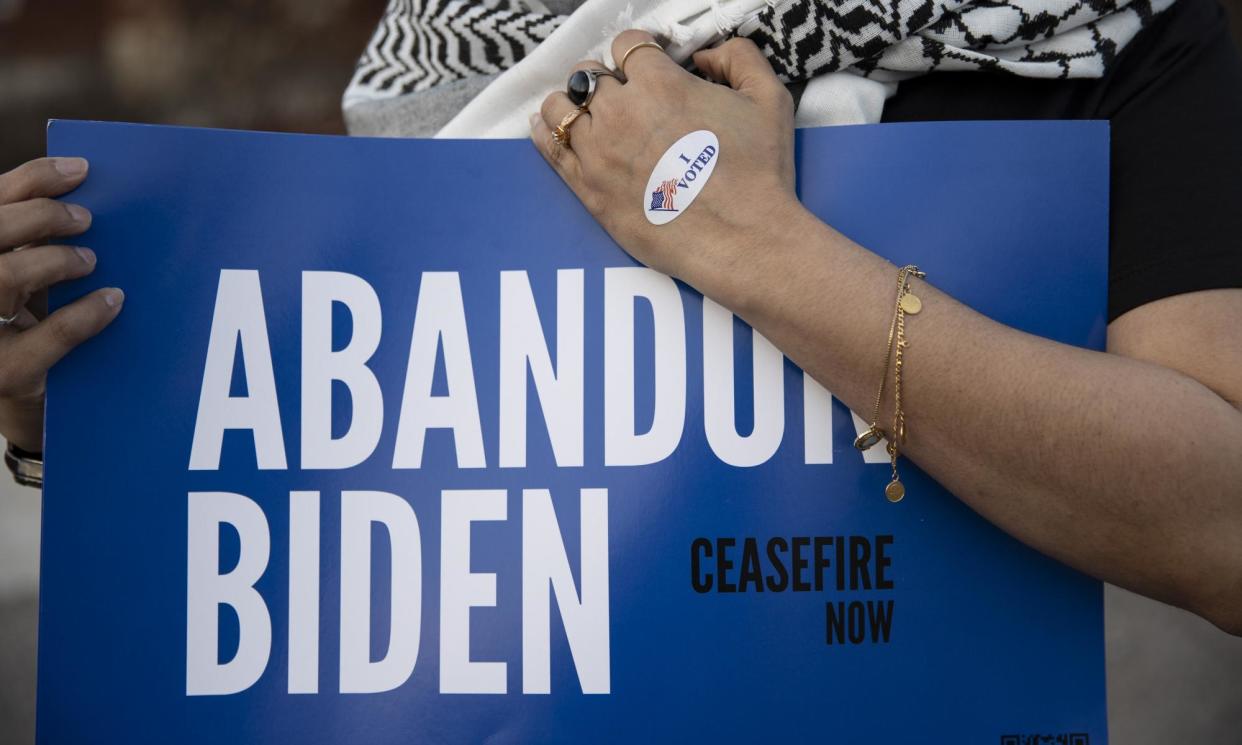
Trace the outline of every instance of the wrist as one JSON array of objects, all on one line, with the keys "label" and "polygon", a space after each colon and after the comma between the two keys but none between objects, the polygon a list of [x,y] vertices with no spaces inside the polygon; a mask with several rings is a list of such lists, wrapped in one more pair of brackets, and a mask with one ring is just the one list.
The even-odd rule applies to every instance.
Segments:
[{"label": "wrist", "polygon": [[744,318],[772,292],[779,291],[779,284],[792,255],[827,226],[804,207],[792,193],[770,203],[740,214],[720,215],[713,230],[702,231],[694,251],[686,252],[685,266],[675,275],[707,296]]},{"label": "wrist", "polygon": [[9,398],[0,403],[0,436],[7,442],[25,451],[37,453],[42,450],[44,403],[42,396],[36,398]]}]

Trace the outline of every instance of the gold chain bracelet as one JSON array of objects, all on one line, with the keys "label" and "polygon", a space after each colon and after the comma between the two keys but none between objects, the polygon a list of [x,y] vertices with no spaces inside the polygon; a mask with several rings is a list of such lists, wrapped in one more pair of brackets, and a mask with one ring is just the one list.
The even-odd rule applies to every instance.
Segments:
[{"label": "gold chain bracelet", "polygon": [[[909,345],[905,335],[905,316],[920,313],[923,303],[910,289],[910,281],[912,277],[921,279],[927,276],[914,265],[907,265],[899,270],[893,316],[889,331],[886,351],[882,363],[882,375],[873,410],[869,428],[855,439],[854,446],[863,452],[888,437],[887,450],[890,456],[892,475],[890,483],[885,488],[886,497],[891,502],[901,501],[905,494],[905,486],[900,482],[897,466],[900,444],[904,444],[906,436],[905,414],[902,405],[902,376],[904,361],[904,351]],[[878,423],[885,392],[890,362],[894,368],[894,408],[891,437]]]}]

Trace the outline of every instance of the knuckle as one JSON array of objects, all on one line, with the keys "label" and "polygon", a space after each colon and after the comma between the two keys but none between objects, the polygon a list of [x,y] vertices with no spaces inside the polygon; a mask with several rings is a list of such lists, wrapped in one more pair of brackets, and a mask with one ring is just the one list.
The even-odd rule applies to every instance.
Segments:
[{"label": "knuckle", "polygon": [[63,216],[63,208],[49,198],[40,197],[28,200],[21,205],[31,216],[33,220],[37,221],[41,225],[55,221]]},{"label": "knuckle", "polygon": [[0,175],[0,204],[6,204],[16,200],[20,192],[20,173],[21,167]]},{"label": "knuckle", "polygon": [[652,94],[665,95],[675,93],[680,93],[683,82],[682,71],[679,67],[671,65],[660,65],[652,68],[649,72],[644,83]]},{"label": "knuckle", "polygon": [[736,47],[758,56],[762,56],[762,52],[756,42],[752,38],[738,36],[732,39]]},{"label": "knuckle", "polygon": [[35,211],[36,219],[40,228],[47,230],[55,230],[72,223],[72,218],[63,204],[53,199],[47,198],[38,198],[30,201]]},{"label": "knuckle", "polygon": [[542,116],[546,122],[550,123],[549,126],[555,126],[555,118],[554,113],[558,103],[558,97],[559,93],[555,92],[545,97],[540,109]]},{"label": "knuckle", "polygon": [[582,196],[582,201],[588,212],[597,217],[602,217],[610,201],[596,191],[589,191]]},{"label": "knuckle", "polygon": [[730,47],[730,53],[738,57],[745,58],[748,63],[759,65],[760,64],[766,69],[770,69],[770,64],[760,48],[753,40],[743,37],[735,37],[729,41]]},{"label": "knuckle", "polygon": [[28,169],[28,182],[33,183],[37,182],[42,183],[55,183],[63,180],[61,173],[56,169],[52,158],[44,157],[29,162],[25,165]]},{"label": "knuckle", "polygon": [[40,161],[40,160],[30,161],[0,175],[0,194],[6,201],[17,198],[20,192],[24,191],[25,187],[32,179],[32,172]]},{"label": "knuckle", "polygon": [[649,33],[638,29],[627,29],[615,36],[613,42],[613,50],[616,64],[620,64],[620,57],[627,49],[635,44],[654,39]]},{"label": "knuckle", "polygon": [[46,252],[45,257],[36,268],[31,271],[31,276],[27,277],[28,289],[32,292],[81,274],[79,269],[85,266],[83,260],[74,253],[73,249],[67,246],[41,246],[37,251]]},{"label": "knuckle", "polygon": [[50,183],[59,179],[59,173],[55,170],[52,159],[44,157],[29,161],[5,173],[0,175],[0,203],[6,203],[20,200],[35,190],[39,183]]}]

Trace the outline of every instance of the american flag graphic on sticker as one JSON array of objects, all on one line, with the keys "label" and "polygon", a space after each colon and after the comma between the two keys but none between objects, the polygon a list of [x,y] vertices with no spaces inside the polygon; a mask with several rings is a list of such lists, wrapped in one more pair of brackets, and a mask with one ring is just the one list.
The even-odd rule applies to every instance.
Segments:
[{"label": "american flag graphic on sticker", "polygon": [[677,185],[676,180],[667,180],[662,182],[658,188],[652,192],[652,198],[650,210],[669,211],[676,211],[674,204],[673,197],[677,191]]}]

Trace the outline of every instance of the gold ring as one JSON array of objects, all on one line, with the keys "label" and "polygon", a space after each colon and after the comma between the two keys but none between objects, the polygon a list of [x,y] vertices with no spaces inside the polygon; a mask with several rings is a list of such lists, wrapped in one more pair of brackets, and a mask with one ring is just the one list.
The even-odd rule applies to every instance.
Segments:
[{"label": "gold ring", "polygon": [[663,47],[652,41],[643,41],[631,46],[623,55],[618,66],[620,72],[625,76],[625,64],[631,54],[638,49],[646,47],[654,48],[663,52]]},{"label": "gold ring", "polygon": [[580,106],[567,113],[553,131],[553,137],[555,142],[562,147],[570,149],[570,133],[569,128],[578,117],[584,113],[589,113],[586,106]]}]

